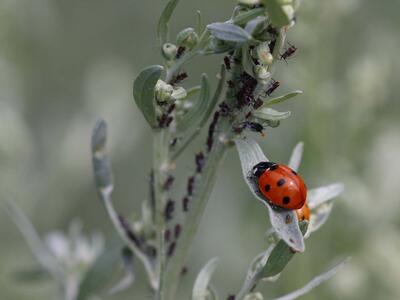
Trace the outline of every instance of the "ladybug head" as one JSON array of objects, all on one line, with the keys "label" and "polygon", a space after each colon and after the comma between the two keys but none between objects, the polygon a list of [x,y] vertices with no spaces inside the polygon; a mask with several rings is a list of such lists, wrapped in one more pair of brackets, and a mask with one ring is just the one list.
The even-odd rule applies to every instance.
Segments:
[{"label": "ladybug head", "polygon": [[259,163],[253,167],[252,172],[253,175],[257,177],[260,177],[265,171],[266,170],[270,168],[275,165],[277,164],[273,162],[261,162]]}]

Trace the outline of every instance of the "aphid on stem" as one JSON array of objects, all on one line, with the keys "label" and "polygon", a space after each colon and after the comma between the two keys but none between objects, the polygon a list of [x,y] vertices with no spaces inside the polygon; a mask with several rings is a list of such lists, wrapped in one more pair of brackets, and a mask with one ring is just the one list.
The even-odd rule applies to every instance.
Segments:
[{"label": "aphid on stem", "polygon": [[284,53],[280,55],[280,59],[285,61],[289,58],[294,55],[298,48],[293,45],[289,43],[289,47],[290,46]]}]

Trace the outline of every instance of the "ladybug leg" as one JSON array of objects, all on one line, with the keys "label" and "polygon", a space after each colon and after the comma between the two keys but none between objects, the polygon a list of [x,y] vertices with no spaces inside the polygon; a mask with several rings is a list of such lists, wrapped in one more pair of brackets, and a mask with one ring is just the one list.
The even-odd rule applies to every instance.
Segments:
[{"label": "ladybug leg", "polygon": [[266,170],[275,165],[277,164],[273,162],[261,162],[259,163],[253,167],[252,174],[257,177],[260,177],[265,171]]}]

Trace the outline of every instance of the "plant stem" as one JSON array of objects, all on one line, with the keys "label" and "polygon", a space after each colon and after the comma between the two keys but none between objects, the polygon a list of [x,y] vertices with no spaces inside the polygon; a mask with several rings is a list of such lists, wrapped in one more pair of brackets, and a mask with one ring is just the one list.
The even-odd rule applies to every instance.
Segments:
[{"label": "plant stem", "polygon": [[[216,131],[220,133],[214,137],[214,145],[211,151],[207,156],[205,165],[203,171],[197,180],[194,194],[191,200],[192,206],[188,214],[182,227],[182,233],[176,247],[175,253],[168,262],[164,275],[165,279],[165,300],[175,300],[178,288],[181,271],[184,266],[187,255],[198,228],[216,179],[218,168],[228,147],[227,141],[232,137],[231,127],[234,120],[230,118],[222,118],[219,123]],[[231,80],[238,82],[239,76],[243,70],[241,64],[236,64],[232,71]],[[236,98],[229,88],[226,93],[225,101],[229,104],[234,105]],[[236,56],[241,56],[241,52],[237,51]]]},{"label": "plant stem", "polygon": [[162,275],[165,270],[165,264],[166,260],[165,253],[165,242],[164,238],[165,224],[165,207],[168,195],[163,185],[167,177],[168,171],[170,167],[169,148],[169,141],[170,135],[168,129],[163,129],[154,133],[153,153],[154,185],[155,207],[155,215],[158,249],[157,271],[158,277],[158,285],[156,299],[161,300],[165,299],[164,294],[164,284]]}]

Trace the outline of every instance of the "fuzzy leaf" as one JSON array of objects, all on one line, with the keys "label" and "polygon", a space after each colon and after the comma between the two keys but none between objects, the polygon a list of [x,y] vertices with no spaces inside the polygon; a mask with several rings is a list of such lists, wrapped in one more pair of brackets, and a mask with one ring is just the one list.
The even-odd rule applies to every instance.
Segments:
[{"label": "fuzzy leaf", "polygon": [[179,1],[180,0],[169,0],[162,13],[159,19],[157,31],[158,38],[160,42],[161,45],[163,45],[167,42],[168,36],[169,22],[172,15]]},{"label": "fuzzy leaf", "polygon": [[178,131],[182,132],[193,126],[196,126],[204,116],[204,115],[208,110],[211,105],[210,91],[210,87],[208,79],[206,74],[202,74],[201,89],[199,97],[192,108],[184,115],[182,119],[179,120],[177,127]]},{"label": "fuzzy leaf", "polygon": [[265,27],[265,25],[266,17],[262,16],[259,16],[252,20],[247,23],[244,29],[250,34],[250,35],[255,36],[261,32]]},{"label": "fuzzy leaf", "polygon": [[326,202],[320,205],[312,211],[310,219],[310,222],[305,238],[308,238],[311,234],[312,233],[318,230],[327,220],[331,212],[333,206],[333,202],[331,200],[330,202]]},{"label": "fuzzy leaf", "polygon": [[212,276],[217,266],[218,258],[213,258],[202,268],[197,277],[193,288],[192,296],[192,300],[207,300],[207,295],[209,295],[208,288]]},{"label": "fuzzy leaf", "polygon": [[277,104],[295,97],[299,95],[303,94],[303,91],[299,90],[295,90],[295,91],[290,92],[286,94],[273,98],[265,103],[263,106],[268,106]]},{"label": "fuzzy leaf", "polygon": [[125,273],[125,275],[109,292],[109,294],[113,294],[118,293],[125,290],[130,287],[130,285],[134,282],[135,278],[135,275],[133,267],[133,257],[134,259],[133,253],[129,248],[125,247],[122,251],[123,265]]},{"label": "fuzzy leaf", "polygon": [[282,27],[290,24],[290,19],[288,15],[283,8],[281,3],[277,0],[262,0],[269,15],[271,20],[272,24],[277,27]]},{"label": "fuzzy leaf", "polygon": [[112,190],[113,186],[113,178],[112,174],[110,161],[105,148],[107,129],[107,123],[103,120],[98,120],[93,130],[91,146],[92,146],[92,157],[93,169],[95,180],[96,185],[99,191],[108,191]]},{"label": "fuzzy leaf", "polygon": [[247,286],[257,278],[260,278],[259,274],[263,269],[268,260],[268,258],[271,253],[273,249],[273,246],[270,246],[267,250],[261,253],[255,257],[251,263],[249,268],[244,282],[244,286]]},{"label": "fuzzy leaf", "polygon": [[288,245],[296,251],[301,252],[305,250],[304,240],[299,227],[296,216],[294,211],[286,210],[272,207],[267,200],[261,193],[258,188],[257,179],[253,176],[252,171],[253,167],[260,162],[268,161],[258,144],[253,139],[248,138],[246,139],[236,139],[235,142],[237,150],[239,154],[241,164],[244,178],[254,196],[264,204],[268,209],[271,224],[276,232]]},{"label": "fuzzy leaf", "polygon": [[195,86],[187,90],[186,97],[180,100],[184,100],[189,99],[197,95],[201,90],[201,86],[200,85],[196,85],[198,86]]},{"label": "fuzzy leaf", "polygon": [[277,111],[271,108],[263,107],[264,108],[260,108],[253,113],[254,117],[264,120],[273,121],[277,121],[285,119],[289,117],[291,113],[290,111],[282,112]]},{"label": "fuzzy leaf", "polygon": [[145,118],[152,128],[156,128],[156,116],[154,96],[155,92],[155,87],[157,82],[160,78],[163,70],[163,66],[155,65],[146,68],[140,72],[138,76],[135,80],[133,86],[133,96],[136,103],[139,108],[142,112]]},{"label": "fuzzy leaf", "polygon": [[250,52],[249,47],[247,44],[243,46],[242,51],[243,55],[242,56],[242,65],[245,72],[249,75],[253,77],[255,76],[254,73],[254,63],[250,55]]},{"label": "fuzzy leaf", "polygon": [[85,300],[99,289],[101,289],[108,281],[111,278],[113,270],[120,258],[120,254],[121,244],[119,241],[115,241],[108,245],[102,254],[98,257],[81,282],[78,295],[77,300]]},{"label": "fuzzy leaf", "polygon": [[[295,253],[283,240],[280,240],[269,255],[267,262],[260,273],[258,274],[259,278],[266,278],[275,276],[281,273],[289,262],[293,257]],[[302,233],[305,234],[308,226],[308,222],[302,222],[300,225]]]},{"label": "fuzzy leaf", "polygon": [[220,22],[222,23],[214,23],[207,25],[207,29],[210,30],[211,34],[217,38],[221,40],[232,42],[243,43],[250,41],[252,39],[251,35],[242,28],[234,24],[230,23],[224,23]]},{"label": "fuzzy leaf", "polygon": [[298,298],[306,294],[319,285],[334,276],[341,267],[349,261],[349,257],[339,263],[335,266],[329,270],[313,279],[307,284],[301,288],[291,293],[281,297],[273,299],[274,300],[293,300]]},{"label": "fuzzy leaf", "polygon": [[304,148],[304,144],[303,142],[299,142],[295,147],[292,152],[288,165],[291,168],[295,171],[297,172],[299,168],[302,158]]},{"label": "fuzzy leaf", "polygon": [[341,183],[335,183],[329,185],[309,190],[307,194],[308,194],[307,199],[310,209],[313,209],[322,204],[340,195],[344,190],[344,185]]},{"label": "fuzzy leaf", "polygon": [[250,21],[256,18],[256,17],[264,15],[264,8],[256,8],[242,13],[239,13],[237,16],[233,17],[232,22],[237,25],[239,26],[243,26],[244,25]]}]

